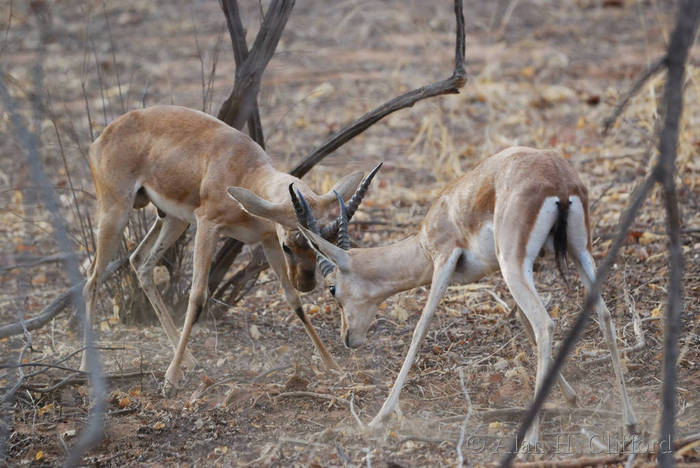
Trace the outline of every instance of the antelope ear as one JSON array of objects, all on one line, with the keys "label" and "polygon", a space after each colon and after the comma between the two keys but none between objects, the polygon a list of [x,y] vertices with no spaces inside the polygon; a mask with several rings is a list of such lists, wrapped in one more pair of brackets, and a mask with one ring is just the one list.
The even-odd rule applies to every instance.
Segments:
[{"label": "antelope ear", "polygon": [[300,231],[304,236],[315,251],[337,266],[340,270],[345,271],[349,270],[350,261],[348,251],[344,250],[325,240],[320,235],[316,234],[300,225],[298,225]]},{"label": "antelope ear", "polygon": [[362,180],[363,176],[363,172],[359,171],[350,174],[342,178],[336,183],[332,189],[325,194],[320,196],[321,203],[325,205],[331,203],[336,202],[336,197],[334,192],[338,192],[344,200],[348,200],[353,194]]},{"label": "antelope ear", "polygon": [[264,199],[247,189],[240,187],[228,187],[227,192],[230,197],[241,205],[244,210],[252,215],[267,219],[287,226],[294,226],[295,222],[291,216],[290,211],[290,206],[285,202],[274,203]]}]

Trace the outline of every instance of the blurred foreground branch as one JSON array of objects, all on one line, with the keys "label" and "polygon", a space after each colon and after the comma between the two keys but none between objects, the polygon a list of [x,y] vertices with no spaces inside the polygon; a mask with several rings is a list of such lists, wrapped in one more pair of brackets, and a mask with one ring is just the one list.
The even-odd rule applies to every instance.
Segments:
[{"label": "blurred foreground branch", "polygon": [[[59,249],[65,256],[65,267],[68,278],[73,285],[69,292],[83,325],[88,356],[88,369],[90,377],[91,400],[92,405],[86,426],[65,462],[65,466],[76,466],[80,461],[84,453],[102,440],[103,434],[105,384],[102,367],[98,353],[94,346],[94,340],[91,325],[86,319],[85,306],[80,285],[82,281],[78,259],[72,249],[67,226],[60,213],[58,200],[52,188],[53,186],[42,166],[39,151],[40,142],[36,134],[32,133],[18,112],[19,107],[5,86],[4,82],[0,80],[0,96],[9,115],[17,137],[26,151],[26,157],[34,183],[39,187],[39,192],[44,206],[50,215]],[[35,71],[36,96],[41,96],[43,88],[43,76],[41,67],[44,57],[44,51],[42,47],[39,61]],[[34,105],[35,122],[40,122],[40,107]],[[40,31],[46,34],[45,24],[40,20]],[[20,322],[23,330],[27,333],[24,324]]]},{"label": "blurred foreground branch", "polygon": [[[675,184],[677,146],[679,124],[682,111],[682,86],[687,56],[694,39],[700,15],[700,3],[696,0],[681,0],[675,27],[663,62],[668,70],[663,102],[664,124],[659,137],[659,157],[651,172],[633,196],[620,224],[620,229],[598,271],[596,279],[588,292],[583,310],[579,313],[574,324],[561,345],[539,391],[523,419],[511,449],[501,462],[501,466],[510,466],[528,429],[545,400],[566,358],[572,350],[587,322],[600,291],[601,285],[605,281],[639,209],[656,183],[662,184],[667,216],[667,230],[670,242],[669,252],[670,268],[665,327],[663,403],[660,440],[668,440],[673,447],[675,396],[677,374],[676,365],[681,324],[681,280],[683,261],[680,243],[680,215]],[[660,451],[658,458],[659,467],[673,467],[673,451]]]}]

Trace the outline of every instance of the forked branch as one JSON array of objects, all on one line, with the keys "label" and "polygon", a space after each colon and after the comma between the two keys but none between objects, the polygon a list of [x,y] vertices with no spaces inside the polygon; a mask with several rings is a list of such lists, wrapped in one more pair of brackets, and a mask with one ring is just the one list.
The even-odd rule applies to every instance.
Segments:
[{"label": "forked branch", "polygon": [[411,107],[419,101],[441,95],[459,93],[459,89],[466,83],[466,72],[464,67],[465,57],[465,26],[463,13],[462,0],[455,0],[456,32],[455,64],[452,76],[444,80],[415,89],[392,99],[366,114],[334,134],[310,154],[290,172],[294,176],[303,177],[310,169],[327,156],[351,139],[360,134],[375,123],[390,114],[401,109]]},{"label": "forked branch", "polygon": [[[235,62],[237,71],[248,58],[249,54],[245,36],[246,33],[241,21],[237,0],[222,0],[221,7],[225,16],[228,30],[231,39]],[[257,92],[252,99],[252,109],[247,123],[250,136],[257,143],[264,148],[264,136],[260,118],[259,109],[257,101]],[[230,110],[231,102],[229,97],[222,106],[217,117],[224,121]],[[262,76],[262,70],[259,75]]]},{"label": "forked branch", "polygon": [[[219,118],[234,128],[241,129],[248,119],[255,104],[260,86],[260,81],[265,68],[272,57],[294,5],[294,0],[274,0],[269,7],[249,55],[237,65],[235,84],[231,94],[222,106]],[[246,55],[244,45],[240,41],[243,32],[239,17],[236,25],[237,4],[229,1],[227,19],[227,23],[231,23],[230,28],[241,28],[231,36],[234,47],[234,55],[241,59]]]}]

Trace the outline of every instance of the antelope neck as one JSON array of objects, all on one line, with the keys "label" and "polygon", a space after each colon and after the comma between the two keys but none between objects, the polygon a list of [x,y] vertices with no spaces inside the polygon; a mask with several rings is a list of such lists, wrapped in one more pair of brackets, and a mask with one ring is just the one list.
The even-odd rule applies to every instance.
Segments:
[{"label": "antelope neck", "polygon": [[372,296],[381,302],[394,294],[430,283],[433,269],[433,264],[422,245],[417,234],[390,245],[370,248],[353,249],[353,267],[365,281],[369,283]]}]

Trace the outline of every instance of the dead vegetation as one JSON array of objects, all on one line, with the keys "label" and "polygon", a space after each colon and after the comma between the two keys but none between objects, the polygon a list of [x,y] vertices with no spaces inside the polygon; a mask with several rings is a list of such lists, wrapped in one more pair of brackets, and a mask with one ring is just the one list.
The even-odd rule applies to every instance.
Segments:
[{"label": "dead vegetation", "polygon": [[[530,399],[534,382],[534,352],[514,315],[514,303],[498,274],[476,284],[449,288],[402,396],[403,420],[394,419],[388,432],[370,436],[357,430],[356,417],[366,422],[376,413],[401,363],[426,293],[422,288],[390,298],[373,327],[369,344],[353,352],[345,349],[338,338],[339,316],[327,292],[319,288],[305,297],[312,320],[345,372],[326,374],[268,271],[262,273],[254,288],[232,307],[214,301],[189,346],[204,368],[189,376],[190,387],[167,401],[157,392],[171,351],[161,328],[119,323],[132,305],[123,301],[133,289],[126,275],[102,290],[103,307],[98,328],[100,352],[109,377],[105,441],[87,454],[86,462],[115,465],[170,463],[339,466],[369,463],[423,466],[455,463],[461,426],[471,406],[461,452],[472,465],[499,461]],[[377,246],[413,230],[441,186],[500,148],[515,144],[557,148],[572,162],[590,187],[596,258],[608,252],[621,213],[634,190],[654,163],[654,132],[659,120],[663,73],[648,81],[607,136],[601,133],[603,122],[637,75],[664,52],[673,21],[673,7],[665,2],[466,2],[468,82],[459,95],[438,98],[394,114],[330,156],[307,176],[318,191],[328,190],[338,174],[386,162],[351,230],[357,243]],[[92,185],[84,155],[91,137],[125,109],[170,102],[202,109],[202,86],[221,46],[208,105],[224,101],[234,69],[227,46],[218,45],[225,28],[217,2],[123,2],[107,5],[68,1],[47,4],[47,20],[52,23],[44,69],[54,118],[36,124],[44,145],[42,155],[82,258],[89,257],[92,207]],[[279,166],[290,168],[329,134],[392,96],[448,75],[453,61],[454,24],[451,2],[328,3],[303,1],[296,5],[277,51],[265,73],[259,103],[267,147]],[[668,273],[662,193],[655,190],[642,209],[602,292],[615,317],[620,347],[632,349],[624,357],[628,387],[643,430],[640,440],[653,449],[660,414],[664,310]],[[65,313],[33,334],[24,360],[61,366],[28,368],[14,407],[3,410],[9,418],[8,464],[58,464],[86,422],[88,392],[83,375],[72,375],[81,339]],[[25,167],[5,113],[0,121],[0,169],[3,260],[0,323],[14,322],[18,309],[31,318],[68,286],[63,268],[46,258],[56,252],[55,234]],[[677,439],[697,433],[700,423],[698,402],[700,343],[698,338],[700,217],[699,56],[697,47],[688,62],[677,160],[682,249],[687,263],[683,281],[685,319],[680,340]],[[544,459],[571,459],[622,450],[621,413],[612,371],[598,327],[589,326],[563,371],[580,396],[577,409],[568,409],[557,391],[550,397],[543,420]],[[38,39],[32,10],[45,2],[13,3],[0,8],[0,56],[8,85],[27,116],[31,115],[32,71]],[[556,275],[553,260],[544,258],[536,279],[561,336],[583,304],[583,290],[574,278],[567,289]],[[250,43],[261,20],[257,2],[240,2]],[[21,336],[2,339],[3,358],[14,363],[25,344]],[[135,216],[125,247],[132,248],[153,212]],[[678,452],[685,461],[698,461],[697,445],[690,439]],[[161,284],[176,299],[173,276],[162,270]],[[642,445],[636,464],[653,461]],[[0,375],[0,385],[7,386],[17,371]],[[94,124],[89,129],[83,87]],[[246,264],[245,251],[236,265]]]}]

